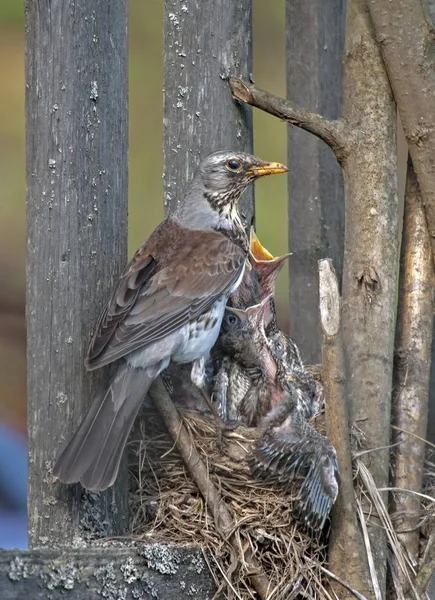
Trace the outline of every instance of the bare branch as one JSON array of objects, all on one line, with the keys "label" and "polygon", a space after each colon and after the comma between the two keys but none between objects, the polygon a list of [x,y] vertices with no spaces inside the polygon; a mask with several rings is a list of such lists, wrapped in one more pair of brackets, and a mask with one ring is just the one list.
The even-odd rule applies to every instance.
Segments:
[{"label": "bare branch", "polygon": [[190,473],[198,488],[208,505],[222,539],[230,544],[239,558],[249,565],[249,578],[253,587],[260,597],[265,600],[268,596],[269,582],[255,556],[250,548],[242,548],[237,541],[237,537],[234,533],[234,523],[231,513],[216,487],[210,479],[208,471],[193,443],[184,425],[181,417],[159,377],[149,390],[149,394],[160,413],[169,432],[173,438],[180,453]]},{"label": "bare branch", "polygon": [[[423,440],[427,432],[429,386],[433,321],[433,308],[435,284],[430,240],[418,184],[410,159],[408,166],[401,259],[398,316],[396,339],[396,357],[394,371],[395,400],[393,404],[395,429],[393,433],[393,442],[399,443],[395,451],[393,486],[415,492],[421,492],[425,455],[425,444]],[[413,563],[417,564],[419,553],[419,531],[418,526],[420,506],[420,498],[415,494],[394,493],[392,508],[397,513],[394,521],[395,529]]]},{"label": "bare branch", "polygon": [[[319,260],[319,289],[321,325],[324,334],[322,347],[323,365],[323,378],[326,394],[326,419],[328,435],[336,449],[341,475],[340,491],[333,509],[329,550],[329,564],[332,571],[354,588],[368,597],[371,596],[368,567],[361,535],[357,522],[351,458],[351,451],[348,422],[348,408],[346,402],[344,385],[345,381],[345,373],[343,347],[340,322],[341,318],[339,288],[331,260]],[[340,589],[340,598],[350,600],[355,595],[352,591]],[[337,585],[333,584],[335,590]]]},{"label": "bare branch", "polygon": [[432,246],[432,252],[435,254],[435,81],[433,33],[427,21],[422,2],[415,0],[378,0],[367,2],[380,46],[407,140],[415,171],[417,175],[424,204]]},{"label": "bare branch", "polygon": [[331,120],[304,108],[290,101],[274,95],[236,77],[229,77],[229,83],[233,98],[260,109],[307,131],[322,139],[334,152],[338,161],[342,163],[350,151],[351,141],[351,135],[350,130],[343,120]]}]

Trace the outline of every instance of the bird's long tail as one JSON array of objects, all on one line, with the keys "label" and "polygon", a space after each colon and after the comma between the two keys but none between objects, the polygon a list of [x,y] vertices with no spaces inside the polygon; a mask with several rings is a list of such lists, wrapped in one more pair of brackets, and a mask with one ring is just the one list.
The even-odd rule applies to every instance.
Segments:
[{"label": "bird's long tail", "polygon": [[101,491],[112,485],[116,478],[124,448],[135,419],[150,385],[157,374],[153,369],[132,368],[123,363],[111,380],[110,385],[97,395],[79,428],[58,459],[53,470],[53,475],[63,482],[68,483],[81,482],[84,487],[92,491]]}]

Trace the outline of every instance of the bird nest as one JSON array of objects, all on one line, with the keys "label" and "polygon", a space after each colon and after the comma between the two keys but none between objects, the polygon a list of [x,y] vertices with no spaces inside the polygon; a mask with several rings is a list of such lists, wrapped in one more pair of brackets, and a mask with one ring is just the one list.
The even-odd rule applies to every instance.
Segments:
[{"label": "bird nest", "polygon": [[[331,579],[349,587],[327,569],[327,538],[316,539],[302,530],[292,515],[293,498],[282,490],[251,477],[246,458],[259,435],[257,429],[239,426],[236,430],[217,433],[215,422],[206,416],[178,408],[193,447],[206,467],[208,481],[216,488],[232,516],[232,529],[219,528],[219,515],[207,505],[162,421],[160,414],[152,409],[145,410],[133,437],[134,459],[131,465],[132,485],[131,498],[131,532],[137,539],[186,544],[193,543],[203,547],[204,556],[215,579],[218,590],[224,597],[241,599],[258,598],[252,585],[253,570],[259,569],[267,584],[266,597],[270,600],[306,598],[312,600],[332,600],[337,597],[331,589]],[[352,425],[351,431],[355,493],[361,527],[364,533],[373,517],[385,529],[390,551],[389,556],[395,558],[396,571],[393,578],[397,578],[397,566],[403,574],[412,573],[414,568],[396,534],[392,521],[399,515],[389,515],[385,496],[377,490],[369,470],[359,456],[367,452],[362,434]],[[432,449],[425,466],[425,487],[419,517],[422,562],[420,568],[434,560],[429,548],[435,537],[435,465]],[[365,548],[371,568],[372,588],[377,589],[375,562],[369,546]],[[324,415],[318,415],[315,425],[319,431],[324,430]],[[419,597],[414,584],[410,583],[413,598]],[[392,584],[400,591],[403,578]],[[256,568],[252,562],[246,556],[255,556]],[[355,598],[365,597],[353,590]]]},{"label": "bird nest", "polygon": [[[314,539],[302,530],[292,517],[292,497],[280,490],[251,478],[246,459],[256,439],[257,429],[243,427],[217,434],[214,421],[197,413],[182,411],[184,424],[195,446],[206,466],[209,479],[218,490],[233,516],[233,531],[219,532],[216,516],[211,513],[187,470],[171,436],[167,432],[158,413],[146,410],[145,418],[141,419],[135,443],[135,461],[131,469],[134,481],[131,497],[132,533],[140,538],[164,542],[195,543],[201,545],[205,551],[205,556],[220,591],[224,588],[226,598],[257,598],[249,585],[249,577],[253,567],[239,557],[246,555],[246,548],[250,548],[259,563],[268,582],[270,600],[284,598],[288,600],[292,598],[326,599],[330,597],[327,590],[325,539]],[[237,541],[238,553],[226,540],[233,535]]]}]

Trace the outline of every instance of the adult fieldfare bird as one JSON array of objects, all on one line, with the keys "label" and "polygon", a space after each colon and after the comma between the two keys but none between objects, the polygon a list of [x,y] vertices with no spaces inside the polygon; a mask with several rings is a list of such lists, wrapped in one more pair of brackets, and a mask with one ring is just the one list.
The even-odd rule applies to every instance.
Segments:
[{"label": "adult fieldfare bird", "polygon": [[193,362],[191,377],[195,384],[202,385],[204,377],[204,363],[217,338],[229,294],[237,288],[243,276],[249,245],[237,208],[238,201],[246,187],[258,177],[287,171],[286,167],[278,163],[265,162],[249,154],[234,152],[217,152],[207,157],[198,168],[179,208],[162,222],[140,248],[127,266],[98,322],[85,363],[89,371],[119,360],[119,365],[107,389],[97,395],[78,430],[60,456],[52,472],[63,482],[81,482],[84,487],[94,491],[102,490],[112,485],[117,475],[123,450],[142,401],[151,383],[170,362],[186,363]]}]

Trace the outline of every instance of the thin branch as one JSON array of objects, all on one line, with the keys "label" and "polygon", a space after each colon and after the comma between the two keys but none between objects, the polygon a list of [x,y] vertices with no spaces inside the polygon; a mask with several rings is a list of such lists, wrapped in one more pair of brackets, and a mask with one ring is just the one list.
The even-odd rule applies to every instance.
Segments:
[{"label": "thin branch", "polygon": [[371,548],[370,539],[367,528],[367,525],[364,516],[362,507],[359,501],[357,499],[357,508],[360,522],[363,534],[364,543],[366,548],[366,553],[368,561],[371,577],[371,581],[376,600],[382,600],[382,595],[379,583],[372,550]]},{"label": "thin branch", "polygon": [[393,430],[398,431],[407,435],[409,435],[430,446],[435,449],[435,444],[431,442],[423,437],[419,436],[414,433],[399,427],[392,425],[391,427]]},{"label": "thin branch", "polygon": [[270,584],[259,563],[249,547],[243,549],[238,542],[234,530],[234,523],[232,515],[220,493],[209,477],[209,473],[183,423],[182,418],[173,403],[160,378],[158,378],[153,384],[149,391],[149,395],[160,413],[166,426],[174,441],[192,477],[209,508],[215,522],[216,528],[223,540],[229,543],[239,558],[249,566],[249,577],[251,584],[262,600],[267,598]]},{"label": "thin branch", "polygon": [[[363,540],[357,522],[351,458],[351,449],[348,422],[348,409],[345,397],[345,373],[343,349],[341,333],[341,313],[338,281],[330,259],[319,260],[319,281],[320,317],[323,334],[322,354],[323,362],[323,378],[326,394],[326,420],[328,435],[336,450],[340,469],[341,479],[340,490],[332,512],[329,552],[330,569],[352,586],[370,597],[369,571],[364,552]],[[340,598],[349,598],[355,593],[349,589],[349,594],[342,590]]]},{"label": "thin branch", "polygon": [[325,142],[333,151],[339,163],[342,163],[349,153],[352,141],[350,129],[343,119],[333,120],[329,119],[302,107],[289,100],[284,99],[258,88],[253,84],[247,83],[236,77],[229,77],[229,85],[234,99],[248,104],[286,121],[290,124],[301,128],[313,134]]},{"label": "thin branch", "polygon": [[[393,418],[395,426],[393,440],[396,444],[392,487],[409,490],[415,494],[394,493],[392,508],[401,517],[394,519],[395,528],[399,538],[415,565],[419,554],[419,532],[417,528],[420,501],[416,493],[421,492],[422,486],[426,445],[423,439],[427,432],[429,382],[430,376],[435,284],[430,240],[421,195],[411,160],[408,164],[401,260],[398,312],[396,338],[396,352],[393,377],[394,387]],[[407,436],[402,430],[410,431],[414,436]]]},{"label": "thin branch", "polygon": [[[385,488],[378,488],[379,493],[380,492],[385,491],[394,491],[406,494],[409,494],[414,495],[420,498],[427,500],[432,503],[435,503],[435,497],[412,490],[404,488],[392,487],[387,487]],[[413,527],[412,530],[416,530],[416,527]],[[409,551],[408,547],[407,550]]]}]

